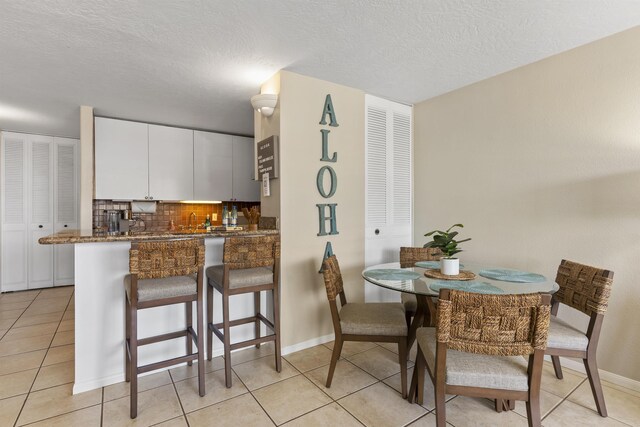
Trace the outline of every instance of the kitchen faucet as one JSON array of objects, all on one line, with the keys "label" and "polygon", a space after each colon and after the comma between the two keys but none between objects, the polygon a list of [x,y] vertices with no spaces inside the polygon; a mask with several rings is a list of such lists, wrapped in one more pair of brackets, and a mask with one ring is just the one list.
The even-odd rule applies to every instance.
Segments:
[{"label": "kitchen faucet", "polygon": [[189,229],[192,229],[193,227],[192,222],[192,218],[194,219],[195,225],[196,230],[197,228],[197,216],[195,212],[191,212],[191,213],[189,216]]}]

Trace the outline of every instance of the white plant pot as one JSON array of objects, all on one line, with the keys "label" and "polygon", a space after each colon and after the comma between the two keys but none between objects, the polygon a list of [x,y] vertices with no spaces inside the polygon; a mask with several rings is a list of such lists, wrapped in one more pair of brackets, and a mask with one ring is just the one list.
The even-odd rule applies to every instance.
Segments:
[{"label": "white plant pot", "polygon": [[446,275],[450,275],[454,276],[459,274],[459,258],[440,258],[440,270],[442,274]]}]

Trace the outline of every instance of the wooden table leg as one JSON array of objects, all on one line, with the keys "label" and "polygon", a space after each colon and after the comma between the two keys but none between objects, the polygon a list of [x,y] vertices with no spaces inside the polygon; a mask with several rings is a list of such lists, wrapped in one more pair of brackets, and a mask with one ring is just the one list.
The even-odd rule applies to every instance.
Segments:
[{"label": "wooden table leg", "polygon": [[433,326],[435,323],[435,305],[430,297],[422,295],[416,295],[417,303],[416,313],[415,314],[409,329],[408,334],[407,351],[411,349],[416,337],[416,332],[419,327],[428,326]]}]

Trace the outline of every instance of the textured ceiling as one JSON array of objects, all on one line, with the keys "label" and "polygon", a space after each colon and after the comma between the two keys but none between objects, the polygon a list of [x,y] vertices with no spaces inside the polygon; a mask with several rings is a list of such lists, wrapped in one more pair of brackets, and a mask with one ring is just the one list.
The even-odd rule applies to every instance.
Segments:
[{"label": "textured ceiling", "polygon": [[70,136],[79,136],[79,105],[94,105],[96,114],[243,134],[253,134],[252,112],[248,98],[258,92],[260,84],[280,68],[362,89],[369,93],[409,103],[420,101],[598,39],[640,24],[640,0],[501,0],[408,0],[400,1],[343,0],[141,1],[96,1],[76,0],[24,1],[0,0],[0,129]]}]

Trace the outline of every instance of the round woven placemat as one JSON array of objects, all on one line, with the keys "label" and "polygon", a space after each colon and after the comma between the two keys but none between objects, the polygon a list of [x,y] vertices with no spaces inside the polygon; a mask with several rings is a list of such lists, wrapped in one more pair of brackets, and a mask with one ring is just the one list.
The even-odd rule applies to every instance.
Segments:
[{"label": "round woven placemat", "polygon": [[447,280],[455,280],[466,281],[474,279],[476,276],[472,271],[461,270],[458,275],[446,275],[442,273],[439,269],[427,269],[424,273],[424,275],[431,278]]}]

